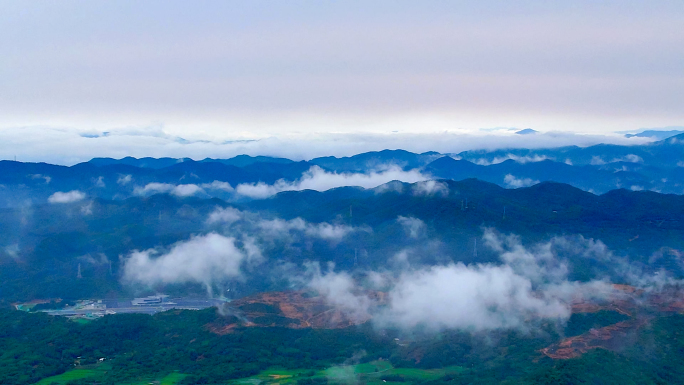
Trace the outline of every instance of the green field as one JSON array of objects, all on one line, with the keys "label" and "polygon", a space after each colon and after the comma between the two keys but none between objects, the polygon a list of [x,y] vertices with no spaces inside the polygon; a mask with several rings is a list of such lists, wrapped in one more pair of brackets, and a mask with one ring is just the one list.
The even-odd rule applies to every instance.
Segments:
[{"label": "green field", "polygon": [[58,375],[42,379],[35,385],[48,385],[56,383],[61,385],[62,384],[67,384],[72,381],[93,376],[100,373],[100,371],[96,369],[74,369]]},{"label": "green field", "polygon": [[[95,379],[111,368],[108,364],[103,363],[98,365],[90,365],[86,367],[74,369],[59,375],[54,376],[42,379],[36,385],[64,384],[65,385],[72,381],[92,377]],[[173,385],[177,384],[188,375],[185,374],[173,372],[160,379],[152,379],[150,378],[142,380],[126,385],[147,385],[154,380],[158,380],[160,385]]]},{"label": "green field", "polygon": [[251,377],[235,380],[235,384],[271,385],[280,384],[294,384],[299,380],[325,378],[332,384],[355,382],[361,380],[369,384],[386,384],[382,379],[392,377],[392,384],[410,384],[420,381],[438,379],[448,374],[458,374],[463,368],[456,366],[429,370],[405,368],[394,368],[389,361],[380,360],[362,364],[334,366],[321,371],[301,370],[270,369]]}]

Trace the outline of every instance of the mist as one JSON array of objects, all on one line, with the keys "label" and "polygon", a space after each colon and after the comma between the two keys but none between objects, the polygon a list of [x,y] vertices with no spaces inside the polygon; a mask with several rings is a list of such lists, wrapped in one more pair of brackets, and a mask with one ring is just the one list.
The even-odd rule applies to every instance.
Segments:
[{"label": "mist", "polygon": [[[262,182],[254,184],[240,184],[235,188],[238,194],[255,199],[261,199],[269,197],[283,191],[299,191],[307,189],[319,191],[323,191],[338,187],[349,186],[357,186],[365,188],[373,188],[394,180],[410,183],[428,180],[431,176],[422,174],[419,170],[404,171],[399,166],[390,165],[381,171],[371,171],[367,173],[344,173],[328,172],[317,166],[311,167],[299,180],[292,182],[281,180],[270,186]],[[426,195],[436,189],[440,189],[433,183],[425,190]]]}]

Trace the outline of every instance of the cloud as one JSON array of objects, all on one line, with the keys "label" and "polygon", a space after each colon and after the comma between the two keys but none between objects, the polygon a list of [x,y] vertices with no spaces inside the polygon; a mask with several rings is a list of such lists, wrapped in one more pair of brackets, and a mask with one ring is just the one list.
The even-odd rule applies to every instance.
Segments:
[{"label": "cloud", "polygon": [[510,266],[500,266],[486,265],[466,266],[462,264],[453,264],[445,266],[436,266],[402,275],[389,296],[390,306],[386,314],[381,315],[381,321],[407,328],[425,326],[431,329],[451,328],[480,330],[521,327],[527,318],[541,318],[566,319],[570,314],[569,306],[558,298],[546,298],[533,290],[530,280],[515,273]]},{"label": "cloud", "polygon": [[607,163],[599,156],[592,156],[592,158],[590,162],[591,165],[603,165]]},{"label": "cloud", "polygon": [[302,176],[299,180],[292,182],[281,180],[272,185],[268,185],[262,182],[254,184],[239,184],[236,188],[237,193],[244,196],[256,199],[261,199],[269,197],[279,192],[286,191],[299,191],[307,189],[319,191],[323,191],[338,187],[347,186],[357,186],[365,188],[373,188],[391,181],[396,180],[413,183],[431,178],[417,170],[404,171],[399,166],[390,166],[383,171],[378,172],[374,171],[367,173],[342,173],[328,172],[317,166],[313,166],[306,172]]},{"label": "cloud", "polygon": [[4,247],[4,250],[6,254],[16,261],[18,261],[20,258],[19,254],[20,250],[18,243],[14,243]]},{"label": "cloud", "polygon": [[143,187],[136,187],[133,194],[140,195],[145,195],[157,193],[169,193],[181,197],[186,197],[205,192],[202,188],[194,184],[184,184],[176,185],[165,183],[160,183],[154,182],[148,184]]},{"label": "cloud", "polygon": [[411,217],[397,216],[397,222],[401,224],[406,232],[410,237],[415,239],[424,236],[426,230],[426,226],[424,222],[417,218]]},{"label": "cloud", "polygon": [[241,211],[231,207],[225,208],[218,208],[210,214],[206,222],[210,224],[219,223],[230,224],[239,220],[243,217],[242,213]]},{"label": "cloud", "polygon": [[404,192],[404,185],[402,182],[398,181],[393,181],[386,183],[379,186],[374,189],[375,194],[382,194],[390,192],[395,192],[400,194]]},{"label": "cloud", "polygon": [[509,188],[514,188],[529,187],[540,182],[538,180],[534,180],[530,178],[517,178],[511,174],[507,174],[504,178],[504,184]]},{"label": "cloud", "polygon": [[23,161],[42,161],[57,164],[70,165],[103,156],[118,158],[129,156],[140,157],[159,157],[188,158],[199,160],[207,157],[223,159],[243,154],[276,156],[297,160],[306,160],[322,156],[348,156],[369,151],[377,151],[390,148],[399,148],[418,153],[433,151],[452,153],[474,149],[491,150],[510,148],[547,148],[571,145],[587,146],[602,143],[627,145],[651,142],[648,138],[625,138],[621,135],[576,134],[571,132],[551,132],[538,134],[533,137],[512,134],[474,133],[470,130],[448,130],[391,133],[394,128],[386,127],[365,130],[356,125],[356,121],[349,125],[354,127],[354,132],[325,133],[320,131],[305,133],[295,130],[288,132],[283,130],[267,135],[244,133],[227,136],[221,131],[210,137],[197,136],[197,140],[179,142],[158,133],[173,130],[162,126],[139,126],[134,136],[130,129],[110,126],[101,128],[109,134],[88,138],[81,136],[83,129],[62,127],[28,126],[23,122],[20,127],[8,126],[0,127],[0,150],[6,148],[6,155],[15,153]]},{"label": "cloud", "polygon": [[33,179],[40,179],[40,178],[44,179],[46,184],[48,184],[50,183],[52,178],[50,176],[39,174],[30,174],[29,177]]},{"label": "cloud", "polygon": [[637,155],[633,154],[628,154],[621,158],[616,158],[610,161],[613,162],[622,162],[639,163],[643,163],[643,159]]},{"label": "cloud", "polygon": [[99,188],[103,188],[105,187],[104,178],[103,176],[99,176],[94,182],[95,186]]},{"label": "cloud", "polygon": [[228,182],[216,181],[216,180],[210,183],[204,183],[199,185],[195,184],[174,184],[153,182],[148,184],[143,187],[136,187],[134,190],[134,194],[139,195],[145,195],[159,193],[168,193],[180,197],[186,197],[196,195],[201,195],[206,194],[206,190],[217,190],[231,193],[235,191]]},{"label": "cloud", "polygon": [[369,310],[373,303],[369,297],[363,294],[353,278],[347,272],[334,272],[334,264],[329,264],[326,272],[322,272],[319,263],[315,262],[305,264],[308,283],[308,287],[318,292],[331,305],[344,312],[354,320],[358,322],[366,321],[370,316]]},{"label": "cloud", "polygon": [[303,237],[322,239],[334,244],[342,240],[351,233],[359,231],[368,232],[373,231],[368,227],[353,227],[345,224],[324,222],[318,223],[312,223],[298,217],[290,220],[286,220],[278,218],[272,219],[265,219],[260,214],[236,209],[231,207],[217,208],[209,214],[206,222],[209,225],[224,224],[223,231],[238,234],[248,234],[263,241],[272,241],[276,239],[284,239],[291,240]]},{"label": "cloud", "polygon": [[80,210],[83,215],[92,215],[93,201],[91,201],[86,204],[82,206]]},{"label": "cloud", "polygon": [[315,224],[309,223],[299,217],[288,221],[280,219],[266,220],[262,220],[257,223],[258,227],[267,233],[276,236],[288,235],[292,231],[299,231],[310,237],[319,238],[331,241],[339,241],[347,235],[356,229],[350,226],[331,224],[326,222]]},{"label": "cloud", "polygon": [[[470,264],[452,263],[429,266],[412,266],[408,264],[408,250],[397,253],[399,271],[370,271],[363,274],[372,287],[387,290],[386,300],[378,302],[349,273],[335,271],[331,264],[324,273],[317,264],[305,264],[309,280],[308,286],[315,288],[324,295],[329,303],[362,319],[372,316],[374,322],[380,326],[433,331],[444,329],[456,329],[472,331],[515,328],[525,330],[543,320],[563,322],[570,317],[572,300],[600,298],[615,294],[613,286],[603,280],[581,282],[568,280],[568,261],[579,258],[605,262],[618,261],[602,242],[580,237],[554,237],[549,241],[525,247],[516,235],[502,235],[490,229],[485,229],[483,235],[484,245],[499,255],[499,263]],[[629,271],[632,277],[641,276],[641,272]]]},{"label": "cloud", "polygon": [[77,190],[73,190],[68,192],[57,192],[53,194],[48,198],[48,202],[53,204],[58,203],[68,203],[75,202],[83,200],[87,196],[82,192]]},{"label": "cloud", "polygon": [[242,276],[242,267],[247,263],[259,263],[263,259],[260,250],[250,238],[245,239],[240,247],[235,238],[225,236],[215,233],[210,233],[205,235],[196,236],[187,241],[177,243],[166,253],[160,255],[157,250],[135,251],[125,258],[123,280],[128,283],[134,283],[146,285],[151,287],[161,284],[184,283],[202,283],[210,293],[213,285],[229,279],[236,279]]},{"label": "cloud", "polygon": [[128,174],[126,175],[120,175],[118,179],[117,178],[117,183],[120,185],[126,185],[132,181],[133,180],[132,175]]},{"label": "cloud", "polygon": [[428,181],[420,182],[414,184],[412,188],[414,196],[429,196],[438,195],[444,197],[448,196],[449,192],[449,189],[446,183],[441,182],[433,180]]},{"label": "cloud", "polygon": [[200,185],[201,188],[208,190],[222,190],[228,192],[233,192],[234,188],[227,182],[219,181],[216,180],[211,183],[205,183]]},{"label": "cloud", "polygon": [[507,160],[513,160],[518,163],[523,164],[533,162],[538,162],[546,160],[555,160],[552,158],[548,157],[545,155],[538,155],[536,154],[532,156],[527,155],[525,156],[518,156],[518,155],[510,153],[503,157],[496,157],[490,161],[485,158],[481,158],[473,161],[477,164],[487,166],[501,163]]}]

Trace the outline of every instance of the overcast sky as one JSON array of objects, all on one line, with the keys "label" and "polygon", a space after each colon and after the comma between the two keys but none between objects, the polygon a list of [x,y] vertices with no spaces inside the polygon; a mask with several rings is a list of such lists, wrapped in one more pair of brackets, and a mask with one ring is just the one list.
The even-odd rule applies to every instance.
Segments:
[{"label": "overcast sky", "polygon": [[[217,144],[226,141],[267,138],[277,147],[253,146],[247,151],[276,152],[281,144],[315,137],[319,142],[342,141],[335,154],[383,146],[383,135],[392,135],[422,149],[440,145],[439,135],[478,135],[480,128],[510,127],[606,135],[616,131],[684,125],[684,1],[385,1],[0,1],[0,157],[71,162],[94,155],[131,155],[209,156],[240,151],[233,143],[230,152]],[[213,148],[184,146],[177,138],[212,141]],[[301,147],[290,152],[305,158],[318,153]],[[120,137],[91,138],[106,131]],[[366,144],[343,147],[347,142]]]}]

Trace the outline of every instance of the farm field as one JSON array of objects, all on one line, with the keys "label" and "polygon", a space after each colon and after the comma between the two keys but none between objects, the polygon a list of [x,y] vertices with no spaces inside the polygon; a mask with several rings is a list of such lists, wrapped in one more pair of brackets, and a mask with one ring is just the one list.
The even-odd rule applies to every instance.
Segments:
[{"label": "farm field", "polygon": [[343,365],[330,367],[324,370],[316,371],[301,369],[294,370],[278,369],[269,369],[254,376],[233,381],[234,384],[240,384],[267,385],[305,383],[310,380],[313,385],[319,379],[327,379],[329,383],[338,384],[362,381],[368,384],[386,384],[385,380],[397,384],[410,384],[421,381],[438,379],[448,375],[456,375],[464,369],[456,366],[428,370],[408,368],[394,368],[389,361],[379,360],[373,362],[354,365]]},{"label": "farm field", "polygon": [[71,370],[61,374],[43,379],[35,384],[38,385],[67,384],[72,381],[81,379],[91,377],[101,372],[101,370],[95,369],[82,369],[81,368],[77,369]]},{"label": "farm field", "polygon": [[[85,367],[74,369],[61,374],[43,379],[36,383],[36,385],[51,385],[55,384],[64,385],[69,384],[70,382],[87,378],[96,378],[111,369],[110,365],[103,363],[104,364],[93,365],[89,365]],[[125,385],[147,385],[152,381],[158,381],[158,384],[163,385],[173,385],[177,384],[184,379],[188,375],[180,373],[173,372],[160,379],[149,378],[144,380],[127,384]]]}]

